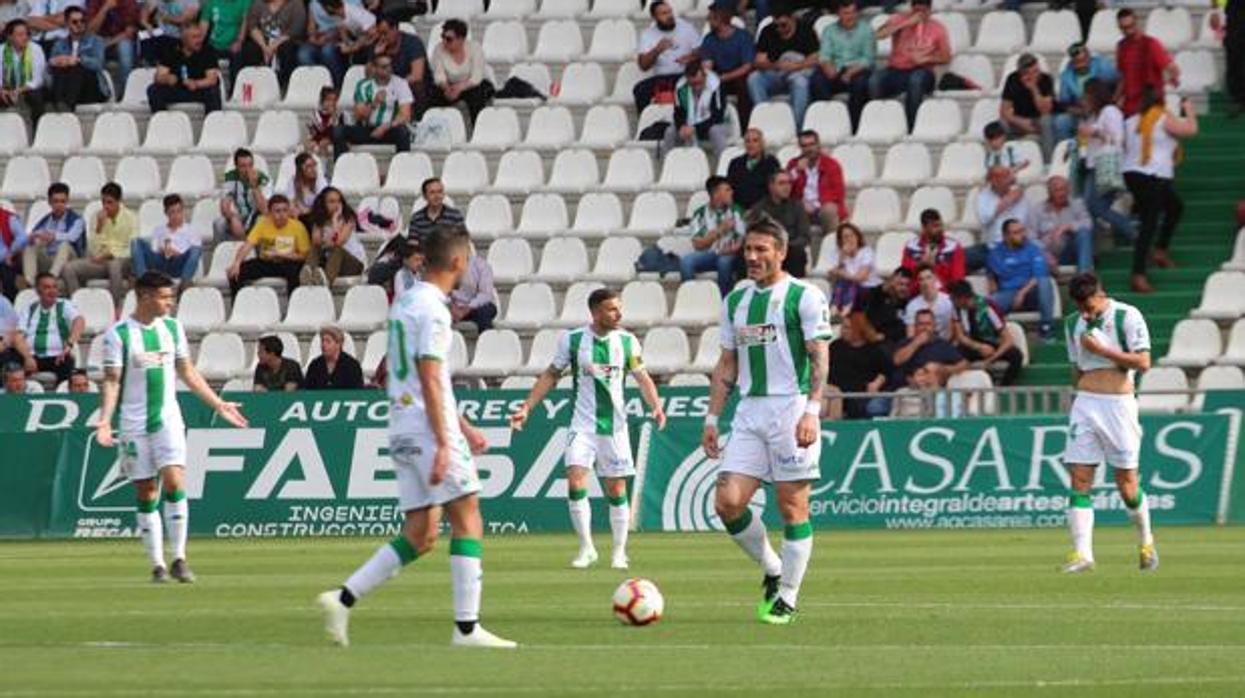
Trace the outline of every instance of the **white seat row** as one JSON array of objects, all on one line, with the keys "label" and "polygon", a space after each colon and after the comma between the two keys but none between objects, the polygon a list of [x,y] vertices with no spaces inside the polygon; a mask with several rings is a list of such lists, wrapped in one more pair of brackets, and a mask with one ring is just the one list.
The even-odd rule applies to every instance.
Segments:
[{"label": "white seat row", "polygon": [[[1196,383],[1191,385],[1184,369],[1173,366],[1161,366],[1153,368],[1142,375],[1138,398],[1140,411],[1145,412],[1173,413],[1187,410],[1200,411],[1205,398],[1205,390],[1245,390],[1245,375],[1240,367],[1220,365],[1207,367],[1199,373]],[[1201,391],[1191,399],[1188,394],[1153,394],[1159,391],[1187,391],[1192,390]]]},{"label": "white seat row", "polygon": [[[718,321],[721,310],[720,294],[715,282],[694,280],[680,284],[671,312],[667,316],[667,303],[664,289],[658,281],[632,281],[623,286],[622,295],[625,321],[628,327],[647,327],[662,324],[690,327],[705,327]],[[576,327],[590,322],[587,304],[588,294],[604,285],[596,281],[576,281],[567,289],[560,313],[550,284],[537,281],[519,283],[511,292],[504,317],[497,322],[499,327],[526,330],[533,330],[544,327]]]}]

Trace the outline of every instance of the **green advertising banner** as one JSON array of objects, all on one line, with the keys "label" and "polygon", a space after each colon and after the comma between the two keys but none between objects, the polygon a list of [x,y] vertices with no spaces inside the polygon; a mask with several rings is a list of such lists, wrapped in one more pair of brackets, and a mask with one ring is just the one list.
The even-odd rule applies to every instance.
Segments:
[{"label": "green advertising banner", "polygon": [[1237,474],[1245,472],[1245,454],[1238,447],[1241,436],[1242,421],[1245,416],[1245,391],[1207,391],[1202,406],[1202,412],[1226,415],[1231,420],[1229,438],[1233,450],[1236,454],[1236,460],[1227,462],[1224,474],[1220,505],[1223,512],[1221,523],[1245,523],[1245,478]]}]

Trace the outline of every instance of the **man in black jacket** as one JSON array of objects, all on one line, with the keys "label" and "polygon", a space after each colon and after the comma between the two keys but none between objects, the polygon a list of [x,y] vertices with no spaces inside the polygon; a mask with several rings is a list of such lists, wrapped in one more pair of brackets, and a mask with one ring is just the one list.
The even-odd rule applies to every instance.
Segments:
[{"label": "man in black jacket", "polygon": [[729,165],[727,175],[735,195],[735,201],[746,210],[751,208],[766,195],[770,175],[782,168],[776,158],[766,152],[763,133],[759,129],[751,128],[745,133],[744,140],[745,153],[733,159]]},{"label": "man in black jacket", "polygon": [[718,76],[706,70],[701,61],[695,61],[687,65],[683,76],[675,86],[674,122],[667,128],[662,146],[662,152],[666,153],[677,146],[697,146],[709,141],[712,145],[716,161],[726,146],[730,130],[725,118],[725,101]]}]

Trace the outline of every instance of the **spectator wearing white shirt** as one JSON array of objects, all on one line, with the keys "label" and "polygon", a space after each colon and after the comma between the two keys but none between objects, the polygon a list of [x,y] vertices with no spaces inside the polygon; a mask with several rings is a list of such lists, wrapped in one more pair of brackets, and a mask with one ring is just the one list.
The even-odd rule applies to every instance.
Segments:
[{"label": "spectator wearing white shirt", "polygon": [[18,395],[23,394],[37,394],[43,392],[40,385],[27,379],[26,373],[21,365],[13,363],[3,366],[3,382],[0,386],[0,394]]},{"label": "spectator wearing white shirt", "polygon": [[480,332],[492,329],[494,320],[498,312],[499,299],[495,288],[492,268],[485,257],[476,252],[473,245],[467,268],[458,285],[450,295],[450,305],[451,315],[455,322],[474,322]]},{"label": "spectator wearing white shirt", "polygon": [[467,38],[467,24],[461,20],[451,19],[445,22],[442,28],[441,42],[433,49],[429,63],[434,78],[430,96],[432,106],[452,106],[460,102],[466,105],[473,125],[478,114],[493,100],[494,88],[486,76],[486,57],[480,44]]},{"label": "spectator wearing white shirt", "polygon": [[149,240],[139,237],[131,241],[131,259],[136,279],[149,270],[160,271],[180,280],[183,288],[190,286],[198,269],[202,251],[202,241],[200,235],[186,219],[184,203],[179,194],[169,194],[164,197],[163,206],[167,223],[157,226]]},{"label": "spectator wearing white shirt", "polygon": [[931,266],[924,264],[917,268],[917,277],[919,293],[908,302],[904,312],[904,321],[908,328],[909,337],[913,335],[917,317],[923,310],[933,313],[936,335],[941,339],[950,340],[952,336],[951,327],[956,311],[949,295],[942,291],[941,283]]},{"label": "spectator wearing white shirt", "polygon": [[408,126],[411,122],[414,98],[407,81],[395,76],[393,72],[393,59],[387,55],[382,54],[372,57],[368,73],[370,77],[360,81],[354,91],[353,100],[354,124],[347,126],[340,126],[335,129],[334,138],[335,157],[339,157],[353,144],[391,144],[399,152],[409,152],[411,140]]},{"label": "spectator wearing white shirt", "polygon": [[841,223],[837,229],[834,244],[828,256],[829,279],[833,286],[831,305],[832,311],[842,317],[846,317],[855,309],[863,306],[864,294],[881,285],[882,281],[876,270],[873,250],[867,245],[859,228],[851,223]]},{"label": "spectator wearing white shirt", "polygon": [[[25,363],[25,357],[30,354],[29,349],[25,347],[20,329],[20,323],[18,315],[11,302],[0,294],[0,366],[15,363],[21,364]],[[32,358],[28,366],[32,371],[35,366]]]},{"label": "spectator wearing white shirt", "polygon": [[324,65],[329,71],[335,85],[340,85],[344,78],[348,65],[370,45],[370,33],[376,24],[376,16],[360,4],[338,0],[320,0],[309,4],[307,41],[298,48],[298,61],[300,65]]},{"label": "spectator wearing white shirt", "polygon": [[[290,200],[292,213],[296,216],[301,218],[310,214],[317,198],[328,186],[327,180],[320,171],[315,157],[311,153],[304,152],[297,155],[294,162],[294,174],[281,192]],[[305,226],[309,221],[304,221]]]},{"label": "spectator wearing white shirt", "polygon": [[637,82],[632,90],[637,112],[641,112],[651,103],[656,92],[673,90],[684,70],[686,64],[696,59],[701,40],[700,34],[690,23],[675,17],[673,9],[666,0],[654,0],[648,10],[654,22],[641,33],[638,45],[637,63],[641,70],[651,72],[651,76]]},{"label": "spectator wearing white shirt", "polygon": [[70,188],[60,181],[49,185],[47,192],[50,212],[31,225],[27,244],[23,252],[23,273],[32,287],[38,273],[46,271],[58,278],[67,263],[82,256],[86,252],[85,219],[68,207]]},{"label": "spectator wearing white shirt", "polygon": [[1022,189],[1015,184],[1015,177],[1011,168],[1003,165],[997,165],[990,168],[987,176],[988,186],[979,192],[976,204],[978,218],[982,227],[982,242],[967,248],[965,252],[966,271],[971,272],[984,268],[991,247],[1001,242],[1003,238],[1003,223],[1008,220],[1026,221],[1030,219],[1029,205]]},{"label": "spectator wearing white shirt", "polygon": [[47,69],[45,53],[41,46],[31,40],[30,25],[24,20],[19,19],[9,22],[4,31],[4,42],[0,47],[0,110],[15,110],[29,117],[30,123],[37,123],[44,111],[45,104],[43,94]]},{"label": "spectator wearing white shirt", "polygon": [[307,274],[302,283],[332,286],[339,276],[357,276],[363,273],[366,260],[363,245],[357,234],[357,215],[346,201],[341,191],[334,187],[326,187],[316,198],[309,217],[311,241],[311,249],[303,272]]}]

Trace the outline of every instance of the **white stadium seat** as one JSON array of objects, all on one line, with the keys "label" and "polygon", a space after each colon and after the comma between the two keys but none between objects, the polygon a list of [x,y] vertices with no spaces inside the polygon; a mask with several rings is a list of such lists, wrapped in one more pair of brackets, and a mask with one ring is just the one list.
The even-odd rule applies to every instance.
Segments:
[{"label": "white stadium seat", "polygon": [[589,0],[541,0],[539,9],[534,18],[572,18],[587,15],[589,8]]},{"label": "white stadium seat", "polygon": [[536,193],[527,197],[520,216],[520,220],[516,233],[521,236],[529,238],[545,238],[562,233],[570,228],[568,211],[565,202],[559,194]]},{"label": "white stadium seat", "polygon": [[967,79],[976,85],[979,91],[991,91],[996,82],[993,64],[990,58],[983,54],[972,53],[953,56],[948,71]]},{"label": "white stadium seat", "polygon": [[635,13],[638,6],[636,0],[594,0],[591,10],[588,12],[587,17],[596,19],[613,18],[624,18]]},{"label": "white stadium seat", "polygon": [[976,52],[992,55],[1007,55],[1023,48],[1026,44],[1024,20],[1020,13],[1013,11],[990,11],[983,16],[979,25],[977,40],[974,46]]},{"label": "white stadium seat", "polygon": [[470,364],[457,373],[467,377],[500,377],[514,372],[522,368],[522,350],[519,337],[513,330],[499,329],[492,329],[481,333],[475,344],[475,354]]},{"label": "white stadium seat", "polygon": [[346,332],[367,332],[377,330],[385,326],[388,308],[388,299],[383,287],[375,285],[362,284],[351,287],[345,295],[337,324]]},{"label": "white stadium seat", "polygon": [[571,20],[550,20],[541,25],[535,47],[531,53],[534,60],[550,63],[556,63],[567,62],[584,54],[585,50],[582,34],[578,22]]},{"label": "white stadium seat", "polygon": [[487,162],[484,156],[478,152],[458,150],[450,153],[444,162],[441,174],[441,178],[446,192],[451,195],[471,194],[489,187],[489,176]]},{"label": "white stadium seat", "polygon": [[1194,26],[1188,10],[1182,7],[1175,7],[1169,8],[1158,7],[1151,9],[1146,20],[1145,33],[1160,41],[1170,53],[1186,47],[1194,41]]},{"label": "white stadium seat", "polygon": [[193,148],[193,131],[190,119],[186,113],[178,111],[161,111],[152,115],[147,127],[145,140],[140,150],[148,153],[173,154],[188,151]]},{"label": "white stadium seat", "polygon": [[532,63],[516,63],[511,68],[509,76],[521,78],[530,84],[546,97],[550,96],[551,88],[553,83],[548,66],[543,63]]},{"label": "white stadium seat", "polygon": [[108,290],[97,288],[81,288],[73,293],[71,300],[86,322],[86,331],[91,334],[105,331],[116,319],[116,314],[113,297]]},{"label": "white stadium seat", "polygon": [[607,191],[622,192],[636,192],[651,186],[654,182],[653,162],[649,151],[641,148],[626,148],[613,151],[610,157],[601,187]]},{"label": "white stadium seat", "polygon": [[1173,328],[1168,354],[1158,361],[1160,365],[1187,368],[1200,368],[1209,365],[1223,352],[1219,328],[1213,320],[1205,319],[1182,319]]},{"label": "white stadium seat", "polygon": [[514,62],[527,56],[529,52],[526,29],[521,21],[497,21],[486,24],[482,44],[482,49],[490,61]]},{"label": "white stadium seat", "polygon": [[[429,14],[429,18],[443,20],[453,18],[468,20],[478,15],[483,15],[485,11],[484,7],[486,3],[482,0],[455,0],[451,2],[443,2],[436,6],[436,11]],[[439,37],[439,32],[432,34]]]},{"label": "white stadium seat", "polygon": [[585,148],[604,149],[616,148],[628,139],[630,130],[626,112],[620,105],[594,105],[587,113],[584,119],[578,145]]},{"label": "white stadium seat", "polygon": [[98,157],[74,155],[67,158],[62,165],[59,181],[69,186],[72,197],[81,199],[98,197],[100,189],[108,180],[102,160]]},{"label": "white stadium seat", "polygon": [[376,161],[371,153],[347,152],[337,159],[333,168],[332,185],[348,195],[361,195],[380,189],[379,173]]},{"label": "white stadium seat", "polygon": [[1045,10],[1039,14],[1034,25],[1032,38],[1028,48],[1031,52],[1053,54],[1066,52],[1069,46],[1081,40],[1082,36],[1078,18],[1073,10]]},{"label": "white stadium seat", "polygon": [[243,243],[230,240],[216,244],[213,249],[210,263],[207,269],[207,273],[199,283],[203,285],[211,286],[220,289],[229,287],[229,281],[227,277],[228,269],[237,255],[237,251]]},{"label": "white stadium seat", "polygon": [[427,110],[422,118],[431,122],[440,121],[447,126],[450,136],[448,145],[439,143],[423,146],[427,150],[452,150],[467,143],[467,133],[463,112],[453,107],[437,107]]},{"label": "white stadium seat", "polygon": [[589,271],[588,252],[583,240],[576,237],[559,237],[549,240],[543,247],[540,263],[534,278],[544,281],[565,284],[585,276]]},{"label": "white stadium seat", "polygon": [[900,223],[902,215],[899,196],[895,190],[888,187],[871,187],[863,189],[859,192],[852,208],[853,214],[853,222],[863,230],[872,231],[880,231],[888,229]]},{"label": "white stadium seat", "polygon": [[1197,49],[1181,51],[1175,54],[1174,60],[1180,69],[1180,93],[1185,94],[1195,94],[1204,92],[1214,88],[1218,81],[1215,59],[1215,54],[1207,50]]},{"label": "white stadium seat", "polygon": [[204,119],[196,152],[207,154],[229,154],[238,148],[246,145],[248,141],[246,121],[240,112],[227,110],[221,110],[208,114]]},{"label": "white stadium seat", "polygon": [[524,147],[536,148],[543,150],[558,150],[568,146],[575,141],[574,120],[568,107],[556,105],[543,105],[534,110],[530,115],[526,137],[523,142]]},{"label": "white stadium seat", "polygon": [[818,101],[810,104],[805,113],[802,129],[816,131],[823,146],[829,146],[850,139],[852,131],[850,117],[845,103],[834,101]]},{"label": "white stadium seat", "polygon": [[304,127],[295,112],[288,110],[266,110],[260,114],[250,149],[266,154],[285,154],[298,149],[301,143]]},{"label": "white stadium seat", "polygon": [[908,211],[904,223],[905,227],[919,231],[920,225],[919,218],[922,211],[929,208],[937,209],[946,225],[957,220],[957,211],[955,193],[946,186],[924,186],[914,191],[908,202]]},{"label": "white stadium seat", "polygon": [[936,178],[939,184],[955,186],[966,186],[981,183],[985,178],[985,150],[979,142],[953,142],[943,148]]},{"label": "white stadium seat", "polygon": [[288,109],[314,109],[318,107],[321,89],[333,83],[332,76],[326,67],[319,65],[309,65],[296,67],[291,75],[282,106]]},{"label": "white stadium seat", "polygon": [[473,239],[483,239],[490,240],[509,233],[514,229],[513,218],[510,202],[506,197],[494,194],[473,196],[468,205],[465,215],[465,223]]},{"label": "white stadium seat", "polygon": [[559,151],[554,160],[547,189],[561,193],[580,193],[594,188],[598,185],[600,176],[596,156],[591,150],[574,148]]},{"label": "white stadium seat", "polygon": [[272,68],[265,66],[242,67],[234,80],[233,89],[229,105],[231,109],[263,110],[278,102],[282,96],[276,73]]},{"label": "white stadium seat", "polygon": [[678,147],[666,153],[657,187],[668,191],[689,192],[703,188],[710,173],[708,160],[703,149],[696,147]]},{"label": "white stadium seat", "polygon": [[530,277],[533,271],[533,258],[532,251],[526,240],[520,239],[505,238],[493,242],[488,249],[487,259],[494,272],[495,279],[498,283],[507,284],[513,284]]},{"label": "white stadium seat", "polygon": [[203,377],[211,381],[223,381],[236,377],[243,377],[246,372],[246,353],[241,337],[231,332],[215,332],[207,335],[200,341],[196,364],[196,368]]},{"label": "white stadium seat", "polygon": [[[279,324],[281,320],[279,301],[276,293],[271,287],[255,286],[241,288],[234,299],[231,316],[223,328],[230,331],[247,334],[259,334]],[[217,260],[217,255],[214,255],[214,264]]]},{"label": "white stadium seat", "polygon": [[224,324],[226,319],[224,299],[216,288],[200,286],[195,286],[185,290],[178,301],[177,310],[177,317],[188,334],[195,335],[204,334]]},{"label": "white stadium seat", "polygon": [[884,161],[882,174],[877,181],[881,184],[900,187],[912,187],[929,180],[932,175],[932,166],[928,149],[923,143],[904,142],[891,146]]},{"label": "white stadium seat", "polygon": [[1245,226],[1237,232],[1233,253],[1231,259],[1222,266],[1223,270],[1228,271],[1245,271]]},{"label": "white stadium seat", "polygon": [[419,196],[421,192],[421,185],[425,180],[434,176],[434,169],[431,159],[425,152],[404,152],[398,153],[390,160],[382,192],[397,196]]},{"label": "white stadium seat", "polygon": [[968,19],[964,13],[951,11],[953,12],[938,12],[934,18],[941,23],[947,31],[952,56],[968,51],[972,45],[971,32]]},{"label": "white stadium seat", "polygon": [[371,333],[367,338],[361,364],[365,378],[370,379],[374,376],[381,361],[387,356],[388,332],[382,329]]},{"label": "white stadium seat", "polygon": [[869,144],[888,144],[903,139],[908,133],[907,118],[902,104],[896,100],[874,100],[867,103],[862,113],[856,139]]},{"label": "white stadium seat", "polygon": [[[133,115],[124,111],[105,111],[97,116],[92,128],[92,136],[86,150],[90,153],[116,155],[125,154],[136,150],[140,143],[137,125]],[[7,128],[0,122],[0,134]],[[4,146],[0,146],[1,153]]]},{"label": "white stadium seat", "polygon": [[127,155],[118,162],[114,175],[114,181],[121,185],[125,195],[140,198],[156,195],[164,189],[157,161],[152,156],[140,155]]},{"label": "white stadium seat", "polygon": [[148,112],[147,88],[154,82],[155,68],[134,67],[128,75],[124,86],[122,98],[118,106],[124,110],[134,112]]},{"label": "white stadium seat", "polygon": [[75,113],[44,113],[35,130],[35,137],[31,147],[31,153],[48,156],[66,156],[80,151],[83,147],[83,136],[80,122]]},{"label": "white stadium seat", "polygon": [[629,19],[621,18],[619,19],[608,19],[598,22],[593,32],[587,56],[591,60],[610,62],[620,62],[634,59],[637,48],[637,39],[634,23]]},{"label": "white stadium seat", "polygon": [[24,152],[29,148],[29,141],[25,122],[21,115],[15,112],[0,113],[0,155],[8,156]]},{"label": "white stadium seat", "polygon": [[174,160],[170,168],[165,190],[170,193],[178,193],[191,198],[203,197],[213,193],[216,189],[215,170],[211,162],[205,155],[179,155]]},{"label": "white stadium seat", "polygon": [[640,80],[649,76],[649,72],[641,70],[636,62],[630,61],[620,65],[614,79],[613,87],[605,101],[608,103],[628,106],[634,104],[633,87]]},{"label": "white stadium seat", "polygon": [[954,140],[964,129],[960,106],[955,99],[931,99],[924,100],[919,107],[911,136],[912,140],[928,143],[946,143]]},{"label": "white stadium seat", "polygon": [[845,143],[834,147],[831,156],[838,161],[843,171],[845,180],[849,185],[866,186],[874,182],[877,170],[872,148],[866,144],[860,143]]},{"label": "white stadium seat", "polygon": [[1206,279],[1199,307],[1192,311],[1192,317],[1228,320],[1245,316],[1245,272],[1219,271],[1213,273]]},{"label": "white stadium seat", "polygon": [[902,260],[903,248],[917,236],[910,232],[886,232],[879,237],[875,246],[875,266],[880,274],[887,274],[899,267]]},{"label": "white stadium seat", "polygon": [[660,283],[653,281],[632,281],[624,286],[621,296],[624,316],[628,325],[635,327],[646,327],[664,323],[667,317],[667,310],[665,293]]},{"label": "white stadium seat", "polygon": [[679,286],[669,320],[671,324],[680,326],[699,327],[707,326],[719,321],[721,312],[721,295],[716,282],[705,280],[691,280],[683,283]]},{"label": "white stadium seat", "polygon": [[711,371],[716,365],[720,356],[721,350],[719,331],[717,326],[711,325],[702,332],[695,357],[692,363],[693,370],[704,372]]},{"label": "white stadium seat", "polygon": [[512,150],[503,154],[498,165],[494,181],[491,188],[495,192],[511,194],[521,194],[541,189],[544,185],[544,177],[543,160],[538,152],[526,150]]},{"label": "white stadium seat", "polygon": [[963,404],[963,415],[968,416],[993,415],[996,411],[994,387],[990,374],[983,370],[974,369],[961,372],[950,377],[947,382],[947,388],[963,391],[973,391],[957,393],[952,396],[955,404]]},{"label": "white stadium seat", "polygon": [[1189,395],[1177,394],[1156,395],[1151,391],[1174,390],[1189,390],[1189,383],[1182,368],[1160,366],[1153,368],[1142,375],[1138,399],[1140,411],[1144,413],[1172,413],[1182,411],[1189,405]]},{"label": "white stadium seat", "polygon": [[635,263],[642,251],[642,245],[636,237],[607,237],[598,249],[594,268],[588,276],[594,280],[607,283],[624,283],[633,279],[636,273]]},{"label": "white stadium seat", "polygon": [[649,372],[662,375],[675,373],[686,370],[690,364],[690,348],[687,336],[681,327],[655,327],[647,332],[642,343],[644,363]]},{"label": "white stadium seat", "polygon": [[1122,37],[1118,27],[1115,8],[1105,8],[1097,11],[1093,17],[1087,41],[1088,48],[1095,53],[1107,53],[1114,54],[1117,43]]},{"label": "white stadium seat", "polygon": [[536,384],[537,377],[533,375],[516,375],[512,374],[503,378],[499,386],[499,390],[505,390],[528,391]]},{"label": "white stadium seat", "polygon": [[482,109],[476,119],[469,146],[476,149],[487,150],[506,150],[519,142],[522,135],[517,113],[512,108],[492,106]]},{"label": "white stadium seat", "polygon": [[748,127],[760,129],[764,136],[765,143],[768,147],[775,148],[795,139],[796,135],[796,126],[793,113],[790,105],[784,102],[767,102],[753,106]]},{"label": "white stadium seat", "polygon": [[965,132],[965,138],[974,142],[981,142],[984,138],[983,133],[986,125],[999,119],[1001,100],[997,98],[984,98],[976,101],[971,109],[969,122]]},{"label": "white stadium seat", "polygon": [[641,192],[634,200],[631,209],[631,214],[625,232],[630,235],[649,237],[655,237],[667,234],[675,228],[678,216],[678,207],[674,196],[668,192],[660,191]]},{"label": "white stadium seat", "polygon": [[555,301],[552,290],[548,284],[541,282],[524,282],[515,286],[510,293],[505,316],[497,323],[499,327],[526,330],[535,330],[549,325],[556,317]]},{"label": "white stadium seat", "polygon": [[[590,295],[593,291],[603,287],[602,283],[595,281],[577,281],[568,288],[564,298],[560,314],[555,324],[559,327],[577,327],[585,325],[591,322],[591,317],[587,302]],[[546,360],[541,370],[549,364]]]},{"label": "white stadium seat", "polygon": [[575,235],[589,237],[600,237],[623,228],[622,206],[617,196],[611,193],[590,193],[581,198],[578,205],[574,222],[571,228]]}]

